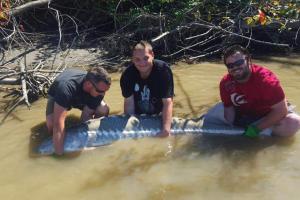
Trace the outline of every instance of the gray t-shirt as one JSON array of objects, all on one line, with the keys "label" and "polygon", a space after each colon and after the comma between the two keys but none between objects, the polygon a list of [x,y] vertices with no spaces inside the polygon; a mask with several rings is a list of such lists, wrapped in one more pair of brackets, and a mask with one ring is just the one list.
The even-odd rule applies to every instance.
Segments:
[{"label": "gray t-shirt", "polygon": [[60,74],[54,81],[52,85],[51,85],[49,89],[48,94],[53,97],[55,102],[61,106],[69,110],[72,108],[77,108],[82,109],[86,105],[91,109],[96,109],[100,104],[103,98],[103,96],[94,97],[87,93],[83,90],[83,83],[85,79],[87,72],[82,70],[74,69],[67,69]]}]

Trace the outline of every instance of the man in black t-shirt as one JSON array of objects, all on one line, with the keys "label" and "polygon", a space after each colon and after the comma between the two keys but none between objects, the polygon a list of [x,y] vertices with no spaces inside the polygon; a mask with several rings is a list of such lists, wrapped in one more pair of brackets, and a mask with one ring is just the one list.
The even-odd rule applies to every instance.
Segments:
[{"label": "man in black t-shirt", "polygon": [[93,67],[88,72],[76,69],[68,69],[61,73],[54,81],[50,87],[48,94],[48,101],[46,111],[46,116],[47,126],[49,133],[53,134],[53,141],[56,154],[60,155],[63,154],[64,133],[65,119],[67,115],[67,111],[74,107],[82,110],[81,117],[81,121],[86,121],[90,119],[108,115],[109,113],[109,108],[103,100],[105,93],[110,87],[111,79],[108,73],[102,67]]},{"label": "man in black t-shirt", "polygon": [[173,74],[168,64],[162,61],[154,59],[154,54],[151,46],[148,42],[142,41],[133,48],[132,63],[123,73],[121,77],[120,84],[124,101],[124,110],[125,114],[162,114],[162,128],[159,134],[161,136],[167,136],[170,134],[173,106],[174,87],[173,82]]}]

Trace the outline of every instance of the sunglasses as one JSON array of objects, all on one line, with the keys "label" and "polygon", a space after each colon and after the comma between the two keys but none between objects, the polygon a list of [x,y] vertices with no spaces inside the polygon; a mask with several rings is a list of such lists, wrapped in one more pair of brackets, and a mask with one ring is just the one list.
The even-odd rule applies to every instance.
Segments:
[{"label": "sunglasses", "polygon": [[97,93],[101,94],[107,92],[104,90],[99,90],[96,85],[93,81],[90,81],[92,84],[94,88]]},{"label": "sunglasses", "polygon": [[240,59],[232,63],[227,63],[226,65],[227,69],[232,69],[237,66],[239,66],[243,64],[244,64],[245,60],[246,59]]}]

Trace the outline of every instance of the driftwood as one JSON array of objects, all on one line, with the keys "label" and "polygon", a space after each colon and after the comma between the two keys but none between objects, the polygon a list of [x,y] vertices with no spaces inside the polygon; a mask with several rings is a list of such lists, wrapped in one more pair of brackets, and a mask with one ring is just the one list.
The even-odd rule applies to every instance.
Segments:
[{"label": "driftwood", "polygon": [[13,8],[9,11],[9,15],[12,16],[16,17],[17,16],[23,13],[28,11],[28,10],[43,6],[48,5],[51,3],[51,0],[36,0],[38,1],[33,1],[29,2],[17,7]]},{"label": "driftwood", "polygon": [[[25,102],[29,109],[30,106],[30,102],[36,99],[41,95],[45,96],[50,85],[57,75],[62,72],[57,68],[49,71],[50,66],[45,66],[44,62],[40,62],[32,66],[28,67],[26,63],[26,53],[21,60],[18,54],[13,60],[20,60],[18,63],[18,67],[12,68],[13,67],[0,66],[0,89],[1,93],[6,95],[2,96],[3,99],[8,98],[10,103],[6,107],[2,112],[5,112],[5,114],[0,123],[0,124],[4,122],[6,118],[10,115],[17,106]],[[7,84],[10,87],[2,87]],[[8,63],[11,65],[13,63]]]}]

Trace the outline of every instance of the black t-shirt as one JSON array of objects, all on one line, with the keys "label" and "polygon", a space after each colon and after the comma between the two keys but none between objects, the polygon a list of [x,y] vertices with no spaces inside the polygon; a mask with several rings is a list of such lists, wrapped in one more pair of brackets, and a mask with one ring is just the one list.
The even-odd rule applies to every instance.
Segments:
[{"label": "black t-shirt", "polygon": [[87,72],[82,70],[74,69],[67,69],[60,74],[54,81],[52,85],[51,85],[49,89],[48,94],[53,97],[55,102],[61,106],[69,110],[73,107],[81,109],[86,105],[91,109],[96,109],[98,105],[102,102],[103,96],[95,97],[91,96],[89,93],[84,92],[83,87],[83,83],[85,79]]},{"label": "black t-shirt", "polygon": [[152,71],[147,79],[141,79],[139,72],[132,63],[123,73],[121,77],[120,84],[122,91],[123,97],[127,98],[134,94],[135,114],[157,114],[161,112],[163,104],[162,102],[162,98],[169,98],[174,96],[174,92],[173,75],[171,70],[167,63],[159,60],[153,60],[153,66]]}]

